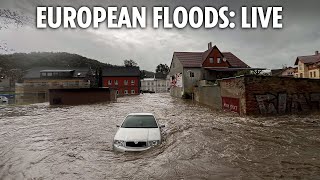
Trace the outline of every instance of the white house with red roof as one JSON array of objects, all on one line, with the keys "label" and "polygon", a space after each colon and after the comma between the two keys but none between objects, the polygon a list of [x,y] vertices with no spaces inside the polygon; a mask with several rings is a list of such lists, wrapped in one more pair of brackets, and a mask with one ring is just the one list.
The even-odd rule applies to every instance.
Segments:
[{"label": "white house with red roof", "polygon": [[214,81],[215,80],[234,76],[238,72],[244,70],[264,70],[259,68],[251,68],[245,63],[231,52],[221,52],[217,46],[212,46],[209,42],[207,51],[201,52],[174,52],[173,55],[169,73],[171,81],[171,87],[170,91],[172,96],[181,97],[185,93],[193,93],[193,88],[198,82],[200,80]]}]

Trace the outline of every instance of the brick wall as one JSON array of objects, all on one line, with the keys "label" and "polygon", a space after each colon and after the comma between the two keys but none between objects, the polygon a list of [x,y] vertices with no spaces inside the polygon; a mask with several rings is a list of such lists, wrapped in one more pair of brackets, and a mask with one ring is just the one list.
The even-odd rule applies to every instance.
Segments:
[{"label": "brick wall", "polygon": [[227,78],[225,79],[219,80],[219,82],[221,89],[222,108],[227,111],[232,111],[241,114],[245,114],[246,112],[245,113],[246,107],[245,109],[246,104],[245,97],[245,93],[244,78]]},{"label": "brick wall", "polygon": [[273,114],[306,113],[313,111],[319,111],[320,101],[320,80],[314,79],[304,79],[300,78],[280,77],[257,76],[249,76],[244,78],[245,80],[246,111],[246,114],[250,115],[255,114],[262,114],[264,115]]}]

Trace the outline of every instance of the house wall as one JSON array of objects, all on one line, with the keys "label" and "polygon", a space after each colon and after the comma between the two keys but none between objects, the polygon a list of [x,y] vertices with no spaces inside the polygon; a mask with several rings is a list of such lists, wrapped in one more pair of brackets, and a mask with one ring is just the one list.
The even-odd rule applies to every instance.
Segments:
[{"label": "house wall", "polygon": [[168,87],[169,89],[170,85],[169,79],[142,79],[141,82],[141,90],[146,91],[152,91],[156,93],[161,93],[168,92]]},{"label": "house wall", "polygon": [[[172,63],[171,61],[169,76],[170,76],[170,80],[172,80],[172,76],[177,75],[175,74],[183,73],[183,67],[180,61],[174,56],[173,55]],[[171,96],[178,97],[182,97],[184,91],[183,87],[180,87],[172,86],[172,84],[170,81],[170,92]]]},{"label": "house wall", "polygon": [[15,88],[15,103],[17,104],[34,103],[39,103],[48,101],[48,91],[49,89],[53,89],[80,88],[89,88],[90,86],[90,82],[89,82],[83,78],[73,79],[44,79],[38,78],[40,79],[25,79],[23,83],[16,83]]},{"label": "house wall", "polygon": [[[140,94],[140,78],[138,77],[103,77],[103,87],[108,87],[112,89],[115,89],[119,96],[120,95],[125,95],[125,90],[129,91],[128,92],[128,95],[135,95]],[[124,82],[125,82],[126,79],[128,82],[127,86]],[[111,80],[111,84],[108,83],[109,80]],[[133,79],[134,83],[132,84],[131,82]],[[118,81],[118,84],[115,84],[116,81]],[[134,90],[134,93],[132,93],[132,90]]]},{"label": "house wall", "polygon": [[199,86],[195,88],[194,95],[195,101],[196,101],[202,104],[207,105],[213,108],[214,109],[221,109],[222,107],[221,97],[220,90],[220,86]]},{"label": "house wall", "polygon": [[[192,93],[193,91],[194,86],[197,85],[197,82],[202,79],[202,73],[201,68],[184,68],[183,71],[183,89],[185,93]],[[194,76],[195,77],[190,77],[190,73],[193,72]]]},{"label": "house wall", "polygon": [[[202,65],[202,67],[229,67],[228,63],[223,61],[223,57],[222,55],[217,48],[213,48],[209,55],[208,56],[204,61]],[[221,63],[218,63],[217,59],[220,58],[221,58]],[[213,63],[210,63],[210,58],[213,58]]]},{"label": "house wall", "polygon": [[316,79],[320,79],[320,68],[316,69],[312,69],[308,71],[309,77],[310,78]]},{"label": "house wall", "polygon": [[309,78],[308,68],[305,64],[300,61],[298,63],[298,77],[301,78]]}]

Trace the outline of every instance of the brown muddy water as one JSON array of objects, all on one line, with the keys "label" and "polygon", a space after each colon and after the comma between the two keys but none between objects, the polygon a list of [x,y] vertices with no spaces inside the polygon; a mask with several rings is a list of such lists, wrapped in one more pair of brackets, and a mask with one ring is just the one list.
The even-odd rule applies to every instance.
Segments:
[{"label": "brown muddy water", "polygon": [[[117,103],[89,105],[58,107],[50,107],[47,103],[19,106],[0,106],[0,179],[281,179],[320,179],[320,117],[315,115],[302,117],[290,116],[257,118],[251,117],[240,117],[211,110],[209,108],[171,97],[167,94],[144,94],[139,96],[119,98]],[[117,129],[116,125],[120,123],[127,114],[133,112],[151,112],[155,114],[161,124],[167,125],[163,132],[165,140],[160,147],[142,153],[117,153],[112,151],[112,141]]]}]

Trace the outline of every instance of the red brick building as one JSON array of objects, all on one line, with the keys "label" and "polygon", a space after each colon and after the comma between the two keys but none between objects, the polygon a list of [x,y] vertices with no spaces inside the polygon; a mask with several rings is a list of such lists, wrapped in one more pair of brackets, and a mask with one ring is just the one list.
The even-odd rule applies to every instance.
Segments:
[{"label": "red brick building", "polygon": [[140,94],[140,72],[139,67],[110,67],[103,69],[102,75],[103,87],[108,87],[112,89],[115,89],[117,94],[121,96],[126,95],[135,95]]}]

